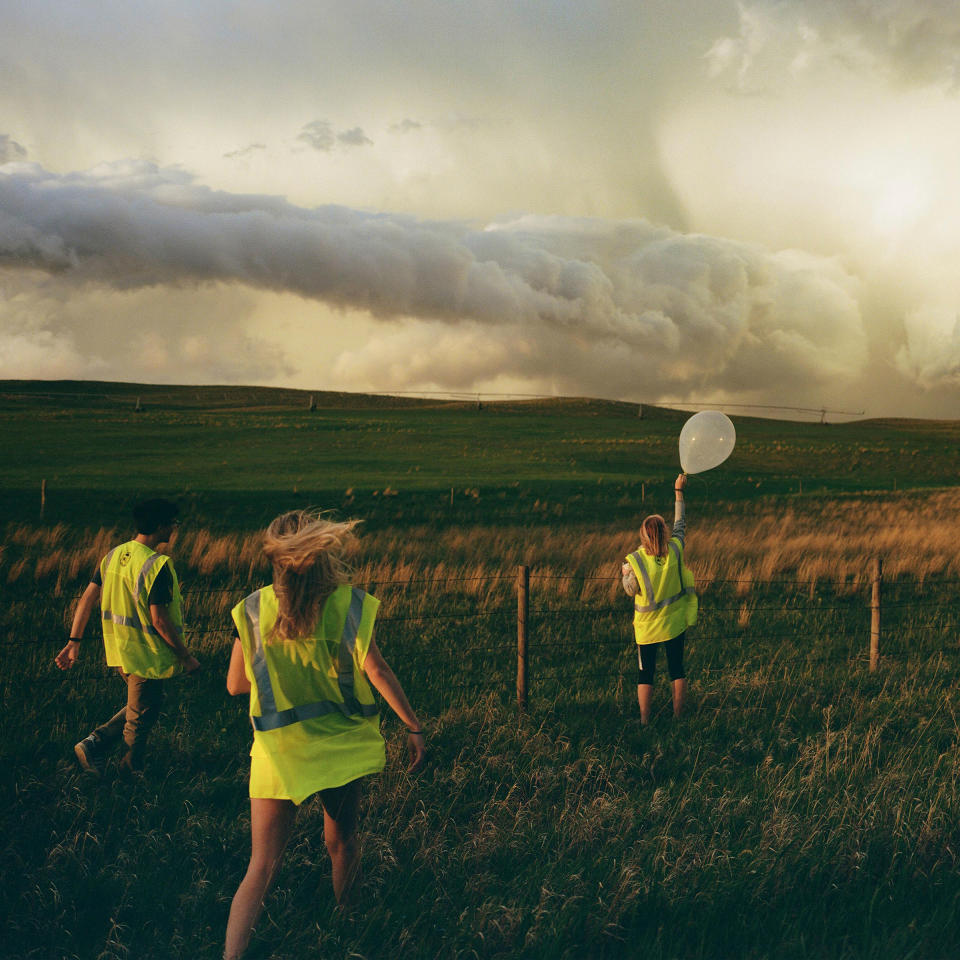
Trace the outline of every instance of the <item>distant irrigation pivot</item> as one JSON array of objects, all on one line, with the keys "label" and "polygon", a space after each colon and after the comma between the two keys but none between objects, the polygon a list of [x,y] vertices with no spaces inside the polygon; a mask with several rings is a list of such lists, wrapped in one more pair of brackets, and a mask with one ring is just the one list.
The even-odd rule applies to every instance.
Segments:
[{"label": "distant irrigation pivot", "polygon": [[828,409],[824,407],[818,408],[775,405],[732,403],[711,401],[678,401],[665,404],[672,407],[704,407],[741,408],[761,410],[772,410],[808,413],[821,416],[821,423],[826,423],[826,416],[842,416],[861,417],[865,415],[865,411],[845,411]]},{"label": "distant irrigation pivot", "polygon": [[589,400],[598,398],[580,397],[570,397],[554,394],[543,394],[516,392],[477,391],[408,390],[388,390],[377,395],[417,398],[445,399],[453,401],[478,402],[485,400],[507,401],[514,400]]},{"label": "distant irrigation pivot", "polygon": [[[311,390],[307,388],[263,387],[228,384],[216,385],[187,385],[90,382],[99,389],[76,390],[76,380],[63,383],[74,389],[24,390],[24,381],[8,381],[12,389],[4,389],[0,380],[0,401],[42,400],[52,402],[68,399],[91,401],[99,400],[114,404],[134,404],[140,409],[140,402],[155,404],[168,400],[180,405],[195,391],[196,405],[229,403],[239,406],[261,406],[296,407],[308,402],[310,410],[317,407],[315,394],[334,394],[338,397],[389,397],[470,403],[482,407],[484,402],[564,401],[576,403],[607,402],[635,405],[642,417],[645,408],[657,407],[681,411],[710,409],[756,411],[805,414],[820,418],[820,423],[827,423],[827,417],[864,417],[865,411],[834,410],[829,408],[719,401],[660,399],[656,401],[522,392],[421,390],[347,391]],[[111,392],[104,390],[105,385],[119,388]],[[265,395],[274,392],[275,399],[268,400]]]},{"label": "distant irrigation pivot", "polygon": [[[680,400],[659,400],[655,402],[630,400],[617,402],[634,403],[638,406],[660,406],[674,409],[703,408],[762,410],[803,413],[819,416],[824,423],[827,416],[839,416],[860,417],[865,416],[865,410],[853,411],[835,410],[824,407],[809,407],[782,405],[741,403],[721,401]],[[382,395],[390,396],[443,399],[456,401],[481,403],[485,400],[501,401],[520,400],[562,400],[577,401],[610,400],[606,398],[511,392],[479,391],[401,390],[390,390]]]}]

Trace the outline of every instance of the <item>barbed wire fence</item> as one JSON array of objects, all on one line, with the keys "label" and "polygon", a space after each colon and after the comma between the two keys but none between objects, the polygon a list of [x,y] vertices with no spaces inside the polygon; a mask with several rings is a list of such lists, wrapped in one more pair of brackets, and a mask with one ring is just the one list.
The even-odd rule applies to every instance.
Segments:
[{"label": "barbed wire fence", "polygon": [[[554,684],[574,685],[597,681],[624,682],[635,654],[629,602],[594,602],[582,599],[587,586],[611,584],[610,576],[534,574],[522,564],[515,575],[453,576],[383,580],[368,585],[371,592],[388,595],[387,613],[377,619],[378,634],[389,638],[389,658],[405,685],[439,688],[445,695],[505,693],[516,683],[516,704],[521,711],[529,709],[531,690]],[[883,584],[882,563],[874,557],[869,576],[852,586],[851,581],[730,578],[700,579],[709,599],[701,604],[701,629],[691,632],[688,649],[701,651],[693,672],[706,676],[728,670],[730,657],[768,662],[845,663],[878,671],[885,660],[901,661],[911,655],[960,653],[960,579],[941,579]],[[52,660],[65,641],[65,629],[78,595],[65,598],[64,608],[55,607],[41,590],[7,610],[5,620],[31,609],[41,629],[27,636],[8,625],[0,636],[0,649],[23,648],[30,653],[32,671],[8,669],[0,678],[0,702],[5,702],[12,688],[116,682],[116,673],[97,656],[102,648],[89,629],[84,660],[69,672],[58,671]],[[183,590],[188,619],[188,645],[208,655],[227,655],[235,633],[229,619],[229,607],[251,589],[247,586],[205,587],[189,584]],[[465,585],[504,587],[515,580],[515,598],[498,597],[493,604],[457,590]],[[808,619],[831,617],[829,646],[810,641]],[[408,610],[410,597],[439,596],[450,609]],[[580,600],[558,599],[560,588],[580,584]],[[774,615],[779,619],[773,631],[753,622]]]}]

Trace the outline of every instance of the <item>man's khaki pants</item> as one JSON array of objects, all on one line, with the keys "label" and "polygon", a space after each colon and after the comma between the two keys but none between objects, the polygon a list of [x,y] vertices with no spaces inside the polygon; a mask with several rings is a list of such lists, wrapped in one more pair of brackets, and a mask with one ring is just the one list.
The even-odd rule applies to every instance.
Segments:
[{"label": "man's khaki pants", "polygon": [[122,737],[127,749],[120,762],[121,769],[138,770],[142,769],[146,744],[150,731],[158,720],[163,698],[163,681],[159,679],[149,679],[125,673],[117,668],[127,687],[127,704],[109,720],[94,730],[94,734],[101,742],[105,751]]}]

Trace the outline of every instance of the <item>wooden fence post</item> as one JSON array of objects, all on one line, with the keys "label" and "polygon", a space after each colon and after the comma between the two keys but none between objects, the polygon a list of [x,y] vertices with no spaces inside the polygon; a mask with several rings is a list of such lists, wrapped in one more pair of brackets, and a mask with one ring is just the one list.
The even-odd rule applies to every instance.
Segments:
[{"label": "wooden fence post", "polygon": [[872,578],[871,617],[870,655],[870,672],[878,670],[881,614],[882,559],[878,556],[874,558]]},{"label": "wooden fence post", "polygon": [[517,698],[518,710],[522,712],[527,709],[528,689],[527,656],[527,635],[529,604],[529,567],[521,564],[518,568],[517,594],[518,598],[517,638]]}]

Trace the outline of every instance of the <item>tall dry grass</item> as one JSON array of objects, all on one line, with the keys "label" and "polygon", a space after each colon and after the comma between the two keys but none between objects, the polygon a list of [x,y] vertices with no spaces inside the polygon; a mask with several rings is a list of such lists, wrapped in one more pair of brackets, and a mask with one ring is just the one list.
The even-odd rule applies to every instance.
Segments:
[{"label": "tall dry grass", "polygon": [[754,516],[732,515],[690,531],[690,558],[703,579],[771,580],[786,577],[806,581],[825,580],[858,588],[869,576],[868,560],[876,555],[883,559],[885,578],[923,581],[935,577],[960,577],[960,491],[954,490],[925,494],[901,494],[868,499],[839,499],[782,508],[779,504],[765,504]]},{"label": "tall dry grass", "polygon": [[[960,490],[894,495],[864,499],[798,500],[729,506],[724,512],[700,520],[695,502],[688,506],[687,560],[705,591],[718,581],[739,583],[740,593],[749,593],[753,581],[830,581],[840,593],[858,591],[868,578],[870,558],[881,555],[887,579],[960,578]],[[358,583],[393,592],[407,583],[493,601],[512,590],[518,564],[530,566],[532,579],[548,582],[555,596],[588,599],[618,596],[621,559],[637,546],[637,530],[564,526],[486,526],[441,530],[429,527],[387,530],[363,536],[353,561]],[[42,584],[56,595],[83,588],[102,556],[127,534],[113,527],[78,531],[61,524],[50,529],[26,524],[7,524],[0,549],[0,582],[22,585]],[[262,557],[259,533],[216,534],[204,529],[184,529],[170,549],[186,591],[255,587],[269,579],[269,568]]]}]

